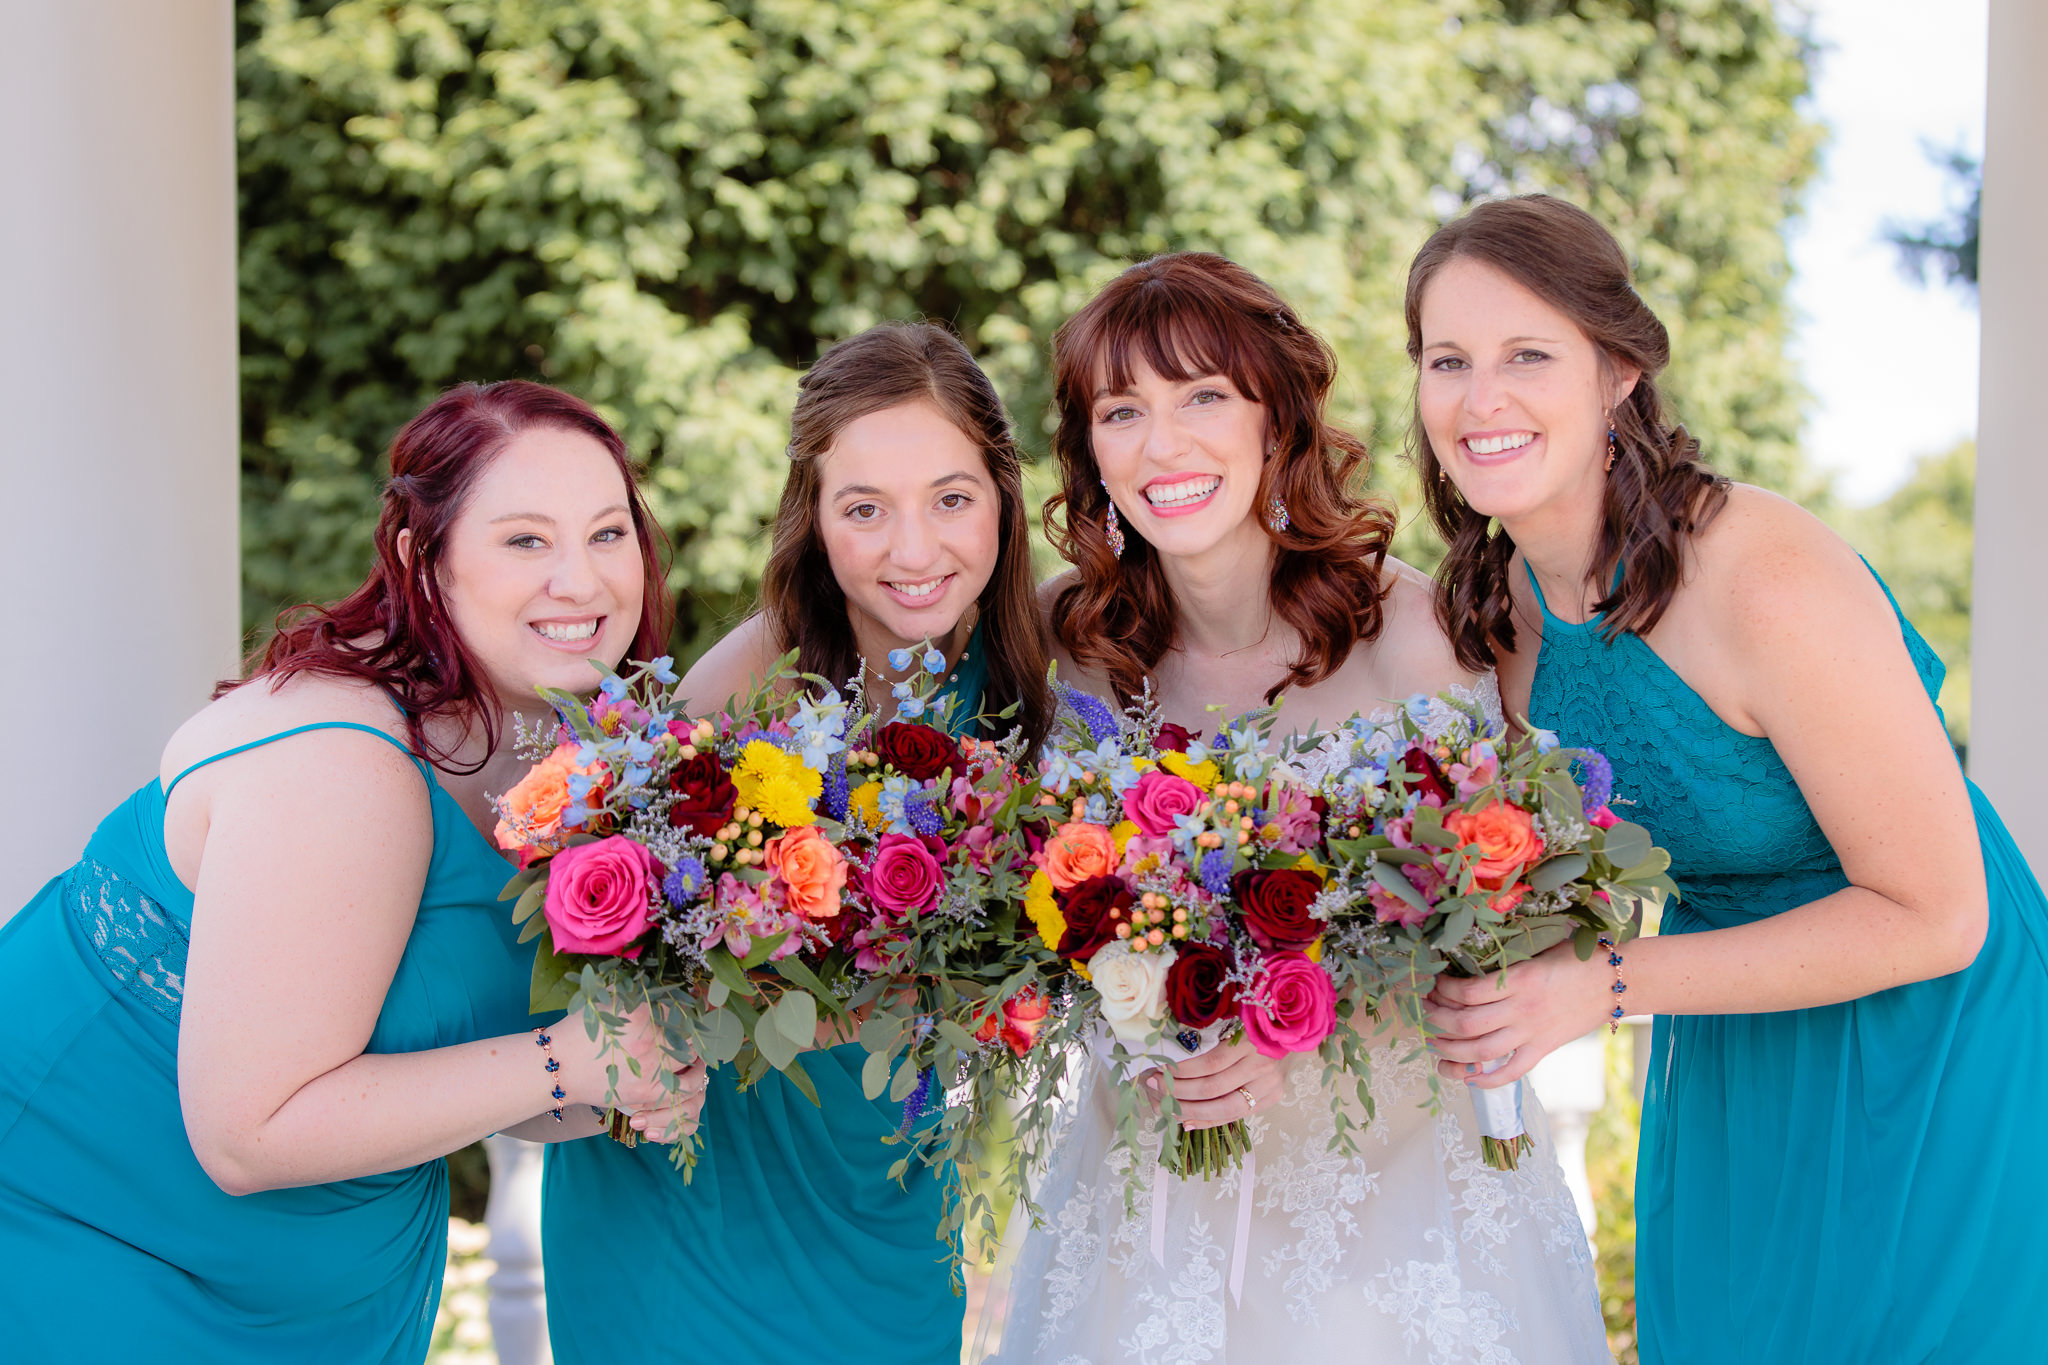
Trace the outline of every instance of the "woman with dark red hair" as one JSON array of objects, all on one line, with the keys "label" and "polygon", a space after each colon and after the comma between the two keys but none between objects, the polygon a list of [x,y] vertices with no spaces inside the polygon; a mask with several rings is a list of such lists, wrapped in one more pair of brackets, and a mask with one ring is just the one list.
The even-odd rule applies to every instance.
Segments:
[{"label": "woman with dark red hair", "polygon": [[[1278,733],[1333,728],[1357,713],[1391,714],[1387,700],[1455,689],[1499,712],[1492,678],[1462,666],[1433,616],[1430,581],[1387,556],[1393,515],[1357,490],[1366,449],[1326,416],[1336,365],[1328,346],[1256,275],[1216,255],[1189,253],[1150,259],[1119,276],[1062,328],[1054,343],[1060,492],[1046,508],[1047,530],[1073,567],[1043,591],[1065,675],[1126,702],[1149,682],[1163,718],[1193,732],[1266,704],[1278,705]],[[1075,1123],[1039,1194],[1051,1223],[1027,1236],[1000,1348],[1002,1360],[1415,1361],[1579,1362],[1608,1358],[1588,1246],[1539,1113],[1527,1116],[1538,1146],[1516,1172],[1485,1167],[1469,1098],[1454,1089],[1434,1115],[1426,1110],[1430,1060],[1411,1034],[1374,1049],[1373,1115],[1354,1113],[1359,1156],[1340,1156],[1318,1057],[1268,1061],[1240,1042],[1177,1065],[1174,1089],[1189,1127],[1250,1120],[1255,1156],[1241,1179],[1152,1182],[1134,1215],[1125,1209],[1123,1172],[1107,1163],[1116,1128],[1117,1088],[1098,1073],[1084,1083]]]},{"label": "woman with dark red hair", "polygon": [[[100,824],[79,860],[0,930],[0,969],[11,983],[14,1026],[0,1053],[0,1285],[11,1351],[22,1359],[415,1362],[426,1356],[446,1254],[446,1152],[533,1119],[536,1137],[587,1135],[608,1093],[605,1050],[580,1028],[529,1028],[530,959],[497,895],[510,870],[491,843],[492,802],[522,771],[509,745],[512,715],[541,685],[583,691],[597,682],[592,663],[660,653],[667,629],[654,538],[619,437],[579,399],[538,385],[514,382],[451,389],[397,435],[368,580],[343,602],[290,613],[248,680],[228,684],[169,740],[155,777]],[[694,1124],[701,1071],[670,1099],[650,1065],[643,1081],[621,1074],[617,1099],[654,1136]],[[649,1064],[659,1054],[637,1036],[629,1051]]]}]

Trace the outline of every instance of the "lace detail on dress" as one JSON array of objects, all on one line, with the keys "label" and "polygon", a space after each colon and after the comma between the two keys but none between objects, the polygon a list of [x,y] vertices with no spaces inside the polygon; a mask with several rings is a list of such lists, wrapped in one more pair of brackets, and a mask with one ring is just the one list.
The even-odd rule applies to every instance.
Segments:
[{"label": "lace detail on dress", "polygon": [[102,864],[84,858],[65,875],[64,900],[71,915],[91,944],[96,955],[121,988],[173,1025],[180,1023],[188,941],[187,928],[141,890]]}]

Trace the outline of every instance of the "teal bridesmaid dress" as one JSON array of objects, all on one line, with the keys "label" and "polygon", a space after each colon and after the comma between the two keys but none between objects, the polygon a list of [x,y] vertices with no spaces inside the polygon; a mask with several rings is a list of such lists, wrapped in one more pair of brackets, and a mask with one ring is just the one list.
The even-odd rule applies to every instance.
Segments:
[{"label": "teal bridesmaid dress", "polygon": [[[167,790],[154,778],[101,822],[79,860],[0,929],[0,973],[9,983],[8,1039],[0,1049],[0,1305],[6,1306],[3,1357],[17,1361],[344,1362],[421,1362],[427,1354],[443,1274],[448,1212],[446,1166],[439,1160],[364,1178],[229,1197],[210,1180],[191,1151],[180,1110],[176,1059],[186,951],[194,899],[170,867],[162,836]],[[430,1049],[526,1029],[532,959],[496,898],[508,868],[429,769],[415,759],[430,788],[435,841],[418,915],[366,1050],[390,1054]],[[257,745],[316,729],[353,728],[399,744],[371,727],[339,722],[290,729]],[[180,774],[244,751],[254,743],[214,756]]]},{"label": "teal bridesmaid dress", "polygon": [[[1970,784],[1991,905],[1987,938],[1972,967],[1832,1006],[1765,1014],[1658,1017],[1644,1109],[1636,1195],[1638,1333],[1644,1365],[1935,1365],[2048,1359],[2040,1314],[2048,1305],[2048,1222],[2039,1209],[2042,1139],[2048,1135],[2048,901],[1994,810]],[[1544,609],[1544,635],[1530,699],[1532,722],[1608,756],[1626,812],[1669,849],[1683,898],[1665,909],[1660,932],[1676,935],[1748,923],[1824,897],[1848,885],[1840,863],[1770,741],[1733,731],[1637,636],[1602,640],[1598,622],[1563,623]],[[1944,671],[1939,659],[1901,615],[1903,636],[1932,704]]]},{"label": "teal bridesmaid dress", "polygon": [[[549,1327],[556,1365],[813,1365],[825,1361],[958,1365],[964,1305],[951,1289],[950,1247],[935,1238],[955,1172],[913,1166],[900,1187],[887,1173],[906,1148],[884,1142],[902,1124],[903,1104],[866,1098],[859,1078],[867,1054],[857,1043],[803,1056],[820,1101],[815,1106],[777,1071],[739,1092],[733,1067],[714,1068],[702,1113],[698,1161],[687,1185],[665,1146],[645,1142],[630,1149],[602,1137],[553,1145],[544,1158],[543,1242]],[[977,713],[987,671],[976,632],[950,684],[955,730]]]}]

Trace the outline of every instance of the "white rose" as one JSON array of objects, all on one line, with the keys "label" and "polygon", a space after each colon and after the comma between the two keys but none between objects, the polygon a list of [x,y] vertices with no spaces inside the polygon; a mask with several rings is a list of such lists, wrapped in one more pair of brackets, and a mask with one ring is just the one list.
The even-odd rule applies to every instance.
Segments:
[{"label": "white rose", "polygon": [[1124,940],[1117,940],[1105,945],[1089,959],[1088,965],[1106,1023],[1121,1041],[1130,1046],[1142,1045],[1152,1033],[1165,1011],[1165,984],[1167,973],[1178,953],[1168,946],[1135,953]]}]

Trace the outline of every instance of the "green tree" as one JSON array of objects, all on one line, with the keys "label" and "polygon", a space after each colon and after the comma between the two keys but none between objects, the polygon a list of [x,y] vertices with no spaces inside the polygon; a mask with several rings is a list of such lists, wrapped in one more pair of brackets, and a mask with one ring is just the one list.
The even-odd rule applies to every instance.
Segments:
[{"label": "green tree", "polygon": [[1840,511],[1834,518],[1838,530],[1862,552],[1888,584],[1909,619],[1941,657],[1949,670],[1939,699],[1957,747],[1966,748],[1969,739],[1970,645],[1972,593],[1975,442],[1963,441],[1944,453],[1921,457],[1900,489],[1872,507]]},{"label": "green tree", "polygon": [[[1476,197],[1535,188],[1566,194],[1603,216],[1641,262],[1641,289],[1671,325],[1679,357],[1670,386],[1683,416],[1728,471],[1799,492],[1798,388],[1786,359],[1784,224],[1812,167],[1817,132],[1795,107],[1806,88],[1806,45],[1769,0],[1081,0],[1029,6],[995,0],[244,0],[238,5],[246,617],[255,628],[281,603],[336,594],[360,575],[384,443],[435,390],[462,379],[532,376],[563,384],[597,401],[649,463],[655,510],[674,538],[686,647],[716,628],[754,588],[796,373],[832,341],[881,319],[923,315],[952,322],[1010,396],[1027,449],[1043,451],[1051,330],[1130,259],[1184,246],[1221,250],[1268,276],[1338,347],[1347,416],[1399,451],[1411,386],[1399,306],[1407,257],[1436,224]],[[1428,563],[1435,548],[1412,528],[1401,549]],[[1406,467],[1383,457],[1378,478],[1400,491]]]}]

